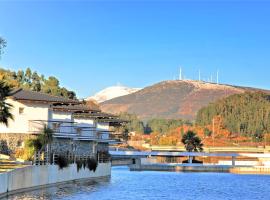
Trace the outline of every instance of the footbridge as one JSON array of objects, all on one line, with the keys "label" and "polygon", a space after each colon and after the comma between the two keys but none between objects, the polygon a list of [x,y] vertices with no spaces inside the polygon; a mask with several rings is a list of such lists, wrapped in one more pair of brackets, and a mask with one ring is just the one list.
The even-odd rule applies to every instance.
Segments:
[{"label": "footbridge", "polygon": [[195,157],[218,157],[222,158],[227,157],[231,158],[232,164],[234,167],[237,158],[245,157],[246,158],[268,159],[270,159],[270,153],[215,153],[195,152],[168,152],[160,151],[162,152],[156,151],[110,151],[111,156],[113,161],[119,160],[126,161],[130,161],[126,164],[134,164],[135,160],[135,159],[155,156],[164,157],[185,157],[189,158],[189,162],[192,163],[192,158]]}]

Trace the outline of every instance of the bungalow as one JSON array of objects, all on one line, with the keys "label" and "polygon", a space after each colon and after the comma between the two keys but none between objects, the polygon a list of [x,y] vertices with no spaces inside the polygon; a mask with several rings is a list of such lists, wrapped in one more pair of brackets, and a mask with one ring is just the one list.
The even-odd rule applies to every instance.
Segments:
[{"label": "bungalow", "polygon": [[9,121],[9,126],[0,125],[0,141],[6,142],[10,152],[14,152],[16,149],[24,147],[24,141],[41,133],[42,130],[45,125],[53,130],[53,135],[52,152],[57,153],[62,153],[66,152],[75,155],[95,155],[99,152],[107,152],[109,142],[111,142],[109,135],[110,135],[110,126],[122,123],[116,118],[118,117],[103,113],[99,110],[89,108],[81,102],[76,100],[71,100],[42,93],[24,90],[22,89],[17,89],[11,93],[6,102],[12,105],[12,114],[14,119]]}]

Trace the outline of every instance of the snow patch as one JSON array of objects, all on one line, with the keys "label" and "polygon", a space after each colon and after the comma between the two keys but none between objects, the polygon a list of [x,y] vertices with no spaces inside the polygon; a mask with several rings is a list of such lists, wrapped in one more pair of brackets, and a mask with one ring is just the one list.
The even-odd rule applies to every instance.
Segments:
[{"label": "snow patch", "polygon": [[99,92],[93,96],[86,99],[87,100],[94,100],[98,102],[99,103],[101,103],[115,98],[131,94],[136,92],[140,90],[140,88],[131,88],[123,86],[111,86],[113,87],[109,87]]}]

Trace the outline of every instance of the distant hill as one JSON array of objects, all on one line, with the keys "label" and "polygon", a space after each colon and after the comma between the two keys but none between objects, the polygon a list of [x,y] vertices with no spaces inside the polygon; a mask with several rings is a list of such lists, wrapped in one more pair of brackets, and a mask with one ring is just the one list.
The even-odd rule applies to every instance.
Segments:
[{"label": "distant hill", "polygon": [[99,103],[119,97],[131,94],[140,90],[139,88],[131,88],[123,86],[111,86],[113,87],[109,87],[99,92],[93,96],[86,99],[89,100],[94,100]]},{"label": "distant hill", "polygon": [[[178,80],[176,81],[166,81],[158,83],[128,95],[116,98],[101,103],[101,109],[106,112],[113,113],[125,112],[137,114],[139,118],[144,120],[154,118],[168,118],[175,119],[179,118],[191,120],[195,119],[197,111],[211,102],[215,102],[215,101],[231,95],[243,93],[246,91],[257,91],[261,89],[226,85],[187,80]],[[269,93],[270,91],[264,90],[260,90]]]}]

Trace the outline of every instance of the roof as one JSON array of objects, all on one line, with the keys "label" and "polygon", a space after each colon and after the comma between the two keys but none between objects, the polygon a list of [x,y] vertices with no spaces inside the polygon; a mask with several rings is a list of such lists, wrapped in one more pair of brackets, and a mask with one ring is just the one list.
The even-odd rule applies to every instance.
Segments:
[{"label": "roof", "polygon": [[52,107],[55,110],[64,111],[68,111],[80,113],[98,112],[100,111],[83,104],[79,104],[81,105],[56,105]]},{"label": "roof", "polygon": [[102,112],[96,112],[92,113],[87,113],[75,114],[74,117],[81,118],[93,118],[98,119],[98,118],[100,119],[104,118],[108,119],[112,119],[113,117],[113,119],[117,118],[117,116],[110,114]]},{"label": "roof", "polygon": [[61,103],[59,104],[65,103],[76,104],[80,104],[80,102],[76,100],[67,99],[63,97],[54,96],[49,94],[44,94],[46,93],[32,91],[21,89],[15,89],[17,90],[13,90],[10,94],[10,98],[11,97],[15,100],[35,101],[43,102],[56,103]]},{"label": "roof", "polygon": [[123,120],[122,120],[118,118],[119,117],[111,114],[110,114],[102,112],[94,112],[92,113],[78,113],[74,114],[74,118],[80,118],[91,119],[95,119],[101,122],[105,122],[113,124],[120,124],[128,122]]}]

